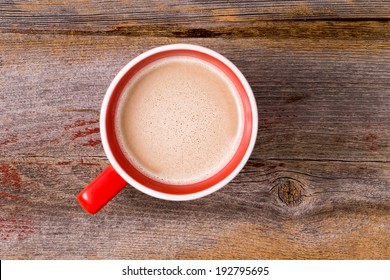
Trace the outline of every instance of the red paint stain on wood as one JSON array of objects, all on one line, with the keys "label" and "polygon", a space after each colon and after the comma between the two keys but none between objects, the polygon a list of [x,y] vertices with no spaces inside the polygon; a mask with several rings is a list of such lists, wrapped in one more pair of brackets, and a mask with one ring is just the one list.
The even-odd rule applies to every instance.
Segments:
[{"label": "red paint stain on wood", "polygon": [[99,123],[99,119],[92,119],[88,120],[76,120],[73,124],[67,125],[65,125],[65,129],[68,130],[71,128],[80,127],[80,126],[84,126],[92,124]]},{"label": "red paint stain on wood", "polygon": [[364,140],[370,142],[375,141],[377,139],[377,135],[373,133],[368,133],[364,136]]},{"label": "red paint stain on wood", "polygon": [[378,147],[374,144],[375,145],[371,145],[369,148],[370,151],[374,151],[373,152],[378,150]]},{"label": "red paint stain on wood", "polygon": [[61,161],[63,162],[58,162],[57,165],[67,165],[71,164],[71,161]]},{"label": "red paint stain on wood", "polygon": [[377,140],[378,136],[376,134],[372,133],[368,133],[363,136],[363,140],[369,143],[369,150],[372,151],[377,151],[378,149]]},{"label": "red paint stain on wood", "polygon": [[18,139],[17,135],[12,135],[11,137],[1,142],[0,141],[0,146],[6,145],[9,144],[16,143]]},{"label": "red paint stain on wood", "polygon": [[[72,130],[73,132],[70,138],[72,140],[77,140],[75,139],[86,137],[90,135],[95,134],[100,132],[100,128],[98,127],[86,127],[90,125],[97,126],[95,125],[99,123],[99,119],[95,119],[83,120],[79,119],[74,122],[74,123],[67,125],[64,126],[65,130]],[[89,141],[81,145],[84,146],[95,146],[100,144],[102,142],[99,140],[89,140]]]},{"label": "red paint stain on wood", "polygon": [[73,132],[72,139],[73,140],[74,140],[78,138],[87,136],[93,134],[98,133],[100,132],[100,128],[87,128],[81,131],[78,131],[74,133]]},{"label": "red paint stain on wood", "polygon": [[265,128],[269,128],[267,127],[273,124],[273,123],[274,122],[268,119],[264,119],[264,124]]},{"label": "red paint stain on wood", "polygon": [[26,220],[9,218],[0,218],[0,239],[5,241],[9,239],[11,237],[16,235],[17,240],[24,240],[30,235],[35,232],[35,230],[30,220]]},{"label": "red paint stain on wood", "polygon": [[27,204],[28,202],[28,200],[24,197],[15,195],[5,192],[0,192],[0,199],[6,199],[12,201],[16,201],[21,202]]},{"label": "red paint stain on wood", "polygon": [[15,188],[20,188],[21,186],[21,181],[22,181],[19,173],[17,169],[11,165],[9,164],[0,164],[0,171],[1,175],[2,175],[0,180],[1,184],[2,187],[7,186]]},{"label": "red paint stain on wood", "polygon": [[87,143],[82,144],[82,146],[92,146],[90,147],[96,146],[100,144],[101,144],[101,140],[94,140],[90,139]]}]

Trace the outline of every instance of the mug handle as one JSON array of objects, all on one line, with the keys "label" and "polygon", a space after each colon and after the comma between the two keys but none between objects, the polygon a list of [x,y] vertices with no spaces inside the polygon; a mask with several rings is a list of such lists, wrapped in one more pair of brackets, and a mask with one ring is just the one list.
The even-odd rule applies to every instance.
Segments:
[{"label": "mug handle", "polygon": [[91,214],[95,214],[100,210],[115,196],[128,184],[115,170],[111,165],[99,175],[84,189],[80,192],[77,198],[80,204],[84,209],[86,211]]}]

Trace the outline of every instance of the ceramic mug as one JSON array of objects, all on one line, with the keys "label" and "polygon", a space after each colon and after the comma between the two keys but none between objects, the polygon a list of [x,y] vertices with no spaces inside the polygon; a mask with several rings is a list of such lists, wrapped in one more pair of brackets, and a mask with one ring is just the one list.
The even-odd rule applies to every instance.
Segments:
[{"label": "ceramic mug", "polygon": [[[129,62],[116,76],[110,85],[103,100],[100,117],[100,129],[103,147],[111,165],[105,170],[78,195],[78,200],[82,207],[90,214],[96,213],[128,184],[147,194],[160,199],[179,201],[196,199],[215,192],[230,182],[241,170],[249,158],[254,146],[257,134],[258,122],[257,108],[254,96],[250,86],[244,76],[234,64],[218,53],[207,48],[195,45],[185,44],[174,44],[154,48],[140,55]],[[198,58],[214,65],[224,72],[234,84],[241,100],[243,106],[244,118],[243,134],[238,149],[228,164],[219,172],[200,182],[183,185],[176,185],[159,182],[147,177],[134,167],[132,163],[125,157],[119,146],[115,130],[115,114],[119,99],[126,85],[135,74],[149,64],[159,59],[166,58],[172,56],[188,56]]]}]

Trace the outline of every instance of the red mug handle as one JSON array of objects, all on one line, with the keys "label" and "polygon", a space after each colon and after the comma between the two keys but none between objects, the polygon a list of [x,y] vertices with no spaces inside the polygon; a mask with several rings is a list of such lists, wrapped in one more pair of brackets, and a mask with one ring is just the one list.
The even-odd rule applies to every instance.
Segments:
[{"label": "red mug handle", "polygon": [[115,196],[128,184],[115,170],[111,165],[99,175],[84,189],[80,192],[77,198],[80,204],[84,209],[86,211],[91,214],[95,214],[100,210]]}]

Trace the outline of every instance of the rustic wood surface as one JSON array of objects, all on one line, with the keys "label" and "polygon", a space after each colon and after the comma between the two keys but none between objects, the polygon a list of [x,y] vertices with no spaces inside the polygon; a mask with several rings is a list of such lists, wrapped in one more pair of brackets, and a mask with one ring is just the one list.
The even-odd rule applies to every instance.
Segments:
[{"label": "rustic wood surface", "polygon": [[[9,1],[0,4],[0,259],[390,259],[390,16],[390,3],[385,1],[244,1],[239,4],[203,1],[156,1],[144,2],[75,0],[71,1]],[[229,185],[212,195],[191,202],[168,202],[149,197],[131,187],[127,188],[94,217],[86,214],[76,202],[76,194],[108,165],[99,137],[99,109],[105,92],[114,75],[133,57],[153,47],[178,42],[192,43],[212,48],[232,60],[242,71],[252,86],[259,110],[259,128],[257,142],[252,156],[245,168]]]}]

